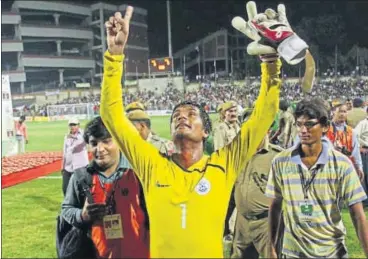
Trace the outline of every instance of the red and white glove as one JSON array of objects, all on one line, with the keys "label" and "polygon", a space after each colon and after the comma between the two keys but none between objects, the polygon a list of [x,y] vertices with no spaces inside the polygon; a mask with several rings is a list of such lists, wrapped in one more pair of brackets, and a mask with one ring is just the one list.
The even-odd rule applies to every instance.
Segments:
[{"label": "red and white glove", "polygon": [[258,32],[261,37],[260,43],[274,47],[283,59],[288,63],[292,65],[295,65],[304,60],[308,47],[307,43],[303,40],[294,32],[290,26],[286,16],[285,4],[279,4],[277,8],[277,13],[272,9],[267,9],[264,14],[258,14],[249,22],[251,27]]},{"label": "red and white glove", "polygon": [[278,13],[271,9],[268,9],[263,13],[258,14],[255,2],[251,1],[246,4],[249,21],[247,23],[242,17],[235,17],[232,21],[232,26],[253,40],[247,47],[248,54],[253,55],[261,55],[278,53],[282,57],[284,58],[287,63],[294,65],[302,61],[305,57],[308,46],[299,36],[294,33],[289,24],[286,15],[285,7],[283,4],[279,4],[277,9]]},{"label": "red and white glove", "polygon": [[262,61],[269,62],[275,61],[279,56],[275,48],[269,45],[260,43],[261,39],[262,39],[258,32],[252,27],[250,21],[254,19],[257,15],[257,8],[255,2],[251,1],[246,4],[247,13],[249,21],[247,23],[241,16],[234,17],[232,20],[232,26],[239,31],[244,34],[253,41],[247,47],[247,51],[249,55],[258,55]]}]

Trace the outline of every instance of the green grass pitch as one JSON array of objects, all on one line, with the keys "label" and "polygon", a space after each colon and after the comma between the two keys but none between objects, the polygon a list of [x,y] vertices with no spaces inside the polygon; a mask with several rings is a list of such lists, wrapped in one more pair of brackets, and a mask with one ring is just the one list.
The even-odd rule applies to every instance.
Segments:
[{"label": "green grass pitch", "polygon": [[[53,179],[37,179],[2,190],[2,258],[56,258],[55,241],[55,224],[62,200],[61,181],[60,177]],[[64,136],[68,129],[66,121],[57,122],[37,122],[27,123],[29,130],[29,138],[30,142],[27,146],[27,151],[55,151],[62,150],[63,140]],[[347,229],[347,243],[350,258],[364,258],[364,254],[361,248],[348,212],[345,208],[343,212],[344,221]],[[169,125],[169,117],[152,117],[152,126],[153,130],[163,137],[170,138]],[[59,172],[53,174],[53,176],[61,176]],[[87,123],[83,120],[82,127]]]}]

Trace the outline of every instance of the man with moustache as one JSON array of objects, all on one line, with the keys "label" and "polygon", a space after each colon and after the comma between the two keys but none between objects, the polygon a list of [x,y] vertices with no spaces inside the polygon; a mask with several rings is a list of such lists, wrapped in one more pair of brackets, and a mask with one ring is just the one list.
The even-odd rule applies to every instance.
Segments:
[{"label": "man with moustache", "polygon": [[237,110],[237,103],[233,101],[228,101],[222,105],[222,109],[220,113],[223,115],[223,121],[218,124],[214,129],[214,150],[218,150],[231,142],[240,130],[240,127],[238,123]]}]

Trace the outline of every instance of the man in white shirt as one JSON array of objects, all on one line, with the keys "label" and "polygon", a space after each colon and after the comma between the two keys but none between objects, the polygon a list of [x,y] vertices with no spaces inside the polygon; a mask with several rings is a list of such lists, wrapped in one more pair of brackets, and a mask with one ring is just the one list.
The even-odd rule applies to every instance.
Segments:
[{"label": "man in white shirt", "polygon": [[[354,129],[355,134],[356,133],[360,146],[360,151],[362,160],[364,176],[363,186],[364,186],[366,193],[368,193],[368,141],[368,107],[366,107],[366,118],[360,121]],[[365,205],[368,206],[367,202]]]},{"label": "man in white shirt", "polygon": [[66,192],[70,178],[72,174],[76,169],[81,168],[87,166],[89,162],[88,158],[87,147],[85,142],[83,138],[83,132],[80,128],[79,120],[75,118],[71,118],[68,123],[69,131],[66,135],[64,139],[63,155],[62,170],[62,175],[63,179],[62,184],[62,188],[64,196]]}]

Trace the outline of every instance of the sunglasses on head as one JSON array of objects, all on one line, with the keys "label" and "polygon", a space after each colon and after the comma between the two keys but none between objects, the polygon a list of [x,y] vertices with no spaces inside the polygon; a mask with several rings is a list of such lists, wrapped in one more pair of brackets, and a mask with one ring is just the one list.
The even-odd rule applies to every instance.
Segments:
[{"label": "sunglasses on head", "polygon": [[68,125],[70,126],[77,126],[79,124],[72,123],[70,124]]}]

